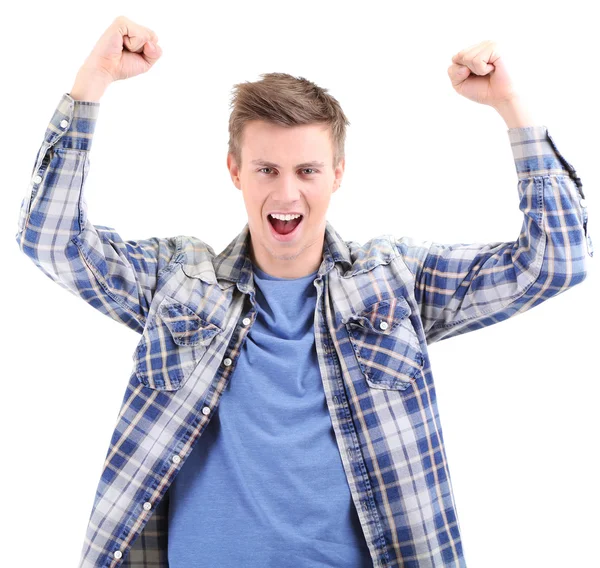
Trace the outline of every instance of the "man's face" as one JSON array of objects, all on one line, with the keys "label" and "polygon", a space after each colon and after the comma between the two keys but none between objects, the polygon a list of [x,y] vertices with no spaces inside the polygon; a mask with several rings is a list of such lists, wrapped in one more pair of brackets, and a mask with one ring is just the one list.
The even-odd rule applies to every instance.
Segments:
[{"label": "man's face", "polygon": [[[261,269],[272,275],[287,278],[295,278],[314,272],[321,263],[327,211],[331,196],[341,183],[345,162],[342,158],[336,169],[332,168],[333,151],[329,125],[315,124],[287,127],[276,125],[260,120],[255,120],[246,124],[243,135],[242,168],[238,168],[232,155],[228,154],[227,163],[234,185],[242,191],[248,216],[252,252],[255,261]],[[269,218],[271,213],[296,213],[302,215],[299,224],[290,234],[280,234],[277,229],[283,233],[298,221],[289,221],[284,228],[283,223]]]}]

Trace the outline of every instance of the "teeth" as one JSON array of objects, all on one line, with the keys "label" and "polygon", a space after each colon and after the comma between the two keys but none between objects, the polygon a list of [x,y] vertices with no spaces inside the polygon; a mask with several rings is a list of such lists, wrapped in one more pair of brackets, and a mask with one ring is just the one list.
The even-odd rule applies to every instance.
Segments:
[{"label": "teeth", "polygon": [[271,217],[281,220],[287,221],[301,217],[301,215],[297,214],[289,214],[285,215],[281,214],[274,213],[276,214],[270,213]]}]

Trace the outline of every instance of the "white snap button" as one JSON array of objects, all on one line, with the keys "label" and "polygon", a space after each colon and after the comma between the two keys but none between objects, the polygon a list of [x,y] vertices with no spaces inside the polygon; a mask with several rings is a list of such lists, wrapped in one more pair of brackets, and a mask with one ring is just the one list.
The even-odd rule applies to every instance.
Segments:
[{"label": "white snap button", "polygon": [[204,408],[203,406],[202,412],[204,415],[208,415],[210,412],[210,407],[206,406]]},{"label": "white snap button", "polygon": [[384,330],[388,328],[388,323],[384,321],[383,320],[380,324],[380,329]]},{"label": "white snap button", "polygon": [[66,128],[68,125],[69,124],[68,121],[63,119],[60,123],[60,125],[62,128]]},{"label": "white snap button", "polygon": [[242,324],[245,326],[249,325],[250,321],[251,321],[250,318],[247,317],[242,320]]},{"label": "white snap button", "polygon": [[118,559],[120,559],[122,556],[122,552],[118,550],[114,552],[114,557]]},{"label": "white snap button", "polygon": [[143,504],[143,508],[148,511],[149,510],[151,509],[151,503],[149,502],[147,502]]},{"label": "white snap button", "polygon": [[226,366],[230,366],[232,364],[232,360],[229,358],[225,358],[223,362],[224,365]]},{"label": "white snap button", "polygon": [[181,459],[179,455],[174,455],[172,458],[172,460],[174,463],[179,464],[181,460]]},{"label": "white snap button", "polygon": [[42,177],[38,175],[37,175],[33,178],[33,182],[36,184],[38,184],[42,181]]},{"label": "white snap button", "polygon": [[586,206],[587,208],[587,204],[584,198],[581,198],[580,201],[580,205],[585,208]]}]

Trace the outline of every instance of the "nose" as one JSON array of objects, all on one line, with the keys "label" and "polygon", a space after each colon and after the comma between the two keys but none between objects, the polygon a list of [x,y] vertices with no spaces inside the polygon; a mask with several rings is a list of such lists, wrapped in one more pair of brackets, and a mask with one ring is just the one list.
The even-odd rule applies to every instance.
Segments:
[{"label": "nose", "polygon": [[282,175],[272,198],[279,203],[284,204],[288,207],[295,203],[299,202],[301,193],[299,187],[299,181],[292,175],[286,176]]}]

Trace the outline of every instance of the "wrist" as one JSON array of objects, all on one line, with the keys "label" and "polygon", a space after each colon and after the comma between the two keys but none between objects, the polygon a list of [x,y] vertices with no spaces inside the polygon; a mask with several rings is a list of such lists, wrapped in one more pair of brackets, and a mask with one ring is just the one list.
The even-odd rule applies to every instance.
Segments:
[{"label": "wrist", "polygon": [[500,115],[504,120],[508,128],[519,128],[536,125],[536,124],[530,112],[527,111],[523,102],[519,96],[515,96],[510,99],[496,104],[492,106]]},{"label": "wrist", "polygon": [[111,81],[101,72],[81,68],[78,73],[72,88],[69,94],[74,100],[98,102],[104,93]]}]

